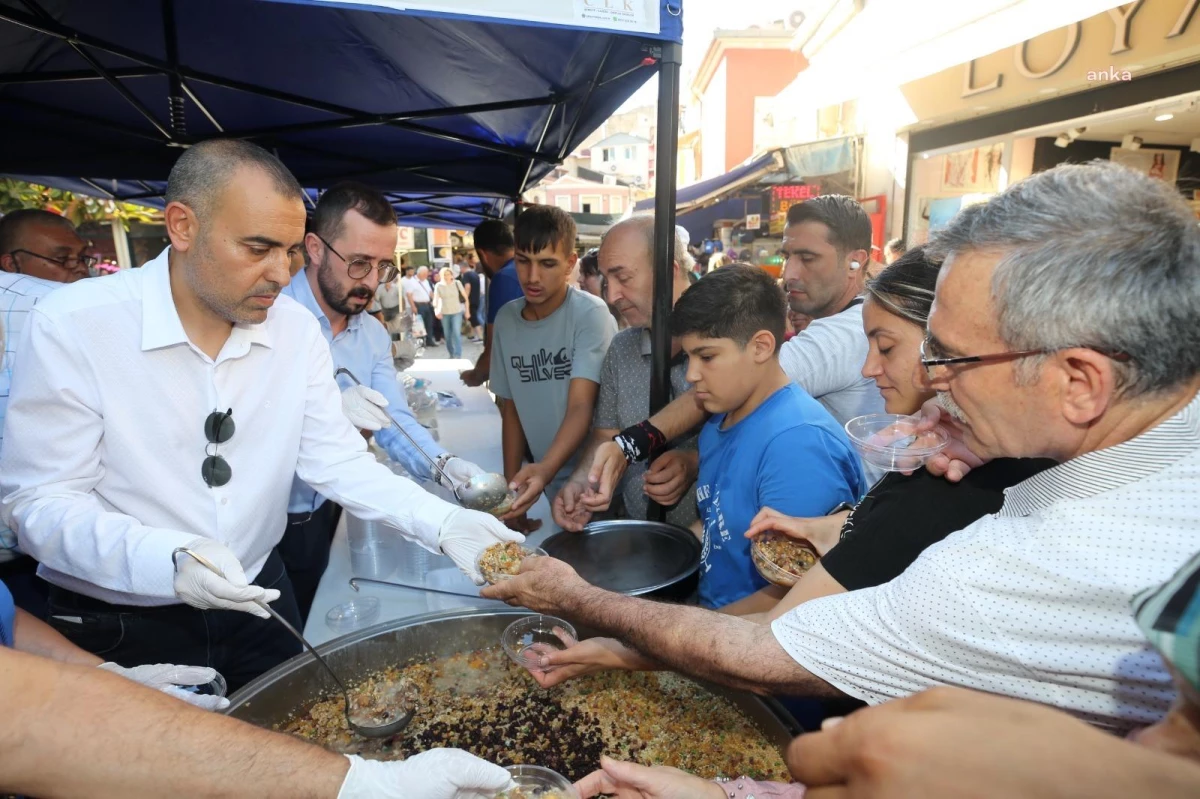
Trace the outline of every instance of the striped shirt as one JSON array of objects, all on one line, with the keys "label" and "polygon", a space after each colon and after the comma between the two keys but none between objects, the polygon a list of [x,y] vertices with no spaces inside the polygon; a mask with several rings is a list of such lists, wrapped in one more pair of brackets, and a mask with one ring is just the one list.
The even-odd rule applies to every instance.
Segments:
[{"label": "striped shirt", "polygon": [[[3,360],[0,364],[0,445],[2,445],[3,427],[12,381],[12,368],[29,312],[40,299],[63,284],[17,273],[0,272],[0,328],[3,332],[0,338],[4,342]],[[16,535],[0,521],[0,562],[6,562],[16,557]]]},{"label": "striped shirt", "polygon": [[1194,398],[1181,412],[1132,440],[1064,462],[1007,490],[1003,508],[931,547],[898,578],[881,586],[807,602],[773,623],[776,640],[806,669],[849,695],[875,704],[941,685],[956,685],[1056,706],[1100,726],[1122,731],[1159,720],[1176,694],[1168,671],[1129,613],[1131,600],[1145,588],[1163,583],[1200,548],[1200,398]]}]

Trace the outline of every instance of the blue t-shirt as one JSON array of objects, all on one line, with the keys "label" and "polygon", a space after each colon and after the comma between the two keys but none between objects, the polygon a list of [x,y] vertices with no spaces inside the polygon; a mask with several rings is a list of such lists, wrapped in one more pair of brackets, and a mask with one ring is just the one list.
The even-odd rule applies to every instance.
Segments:
[{"label": "blue t-shirt", "polygon": [[750,556],[750,540],[743,537],[754,516],[765,506],[795,517],[820,517],[842,502],[856,502],[867,490],[859,458],[846,434],[827,410],[794,382],[774,393],[747,417],[727,430],[720,429],[726,415],[715,415],[704,425],[699,438],[700,462],[696,496],[704,533],[699,595],[701,605],[712,610],[735,602],[768,585],[755,569]]},{"label": "blue t-shirt", "polygon": [[493,276],[489,284],[487,298],[487,324],[494,324],[499,311],[505,304],[524,296],[520,285],[514,260],[510,260],[506,265]]},{"label": "blue t-shirt", "polygon": [[0,582],[0,645],[11,648],[13,644],[13,633],[15,622],[15,609],[13,597],[3,582]]}]

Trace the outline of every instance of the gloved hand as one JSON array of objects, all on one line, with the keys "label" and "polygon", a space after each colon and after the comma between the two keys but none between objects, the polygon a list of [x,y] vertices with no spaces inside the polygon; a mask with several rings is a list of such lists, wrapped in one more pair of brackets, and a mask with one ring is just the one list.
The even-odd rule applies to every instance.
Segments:
[{"label": "gloved hand", "polygon": [[459,749],[432,749],[399,762],[367,761],[356,755],[346,755],[352,764],[338,795],[338,799],[490,799],[500,792],[514,787],[511,777],[504,769]]},{"label": "gloved hand", "polygon": [[509,541],[524,541],[524,536],[507,528],[504,523],[487,513],[456,507],[446,518],[439,531],[439,544],[443,553],[450,557],[465,575],[477,585],[483,585],[485,581],[478,570],[476,561],[481,552],[494,544]]},{"label": "gloved hand", "polygon": [[344,390],[341,395],[343,412],[357,429],[377,431],[389,425],[392,421],[384,409],[389,405],[388,400],[379,392],[365,386],[355,385]]},{"label": "gloved hand", "polygon": [[[451,489],[461,489],[474,475],[486,473],[483,469],[475,464],[455,456],[449,458],[442,467],[443,471],[452,484],[444,487]],[[434,470],[434,479],[437,484],[443,485],[444,481],[441,474]]]},{"label": "gloved hand", "polygon": [[202,709],[212,711],[222,710],[229,706],[229,700],[223,697],[197,694],[181,689],[180,686],[201,686],[211,682],[217,677],[217,673],[213,668],[165,664],[145,665],[127,668],[112,662],[104,662],[97,668],[113,673],[149,688],[158,690]]},{"label": "gloved hand", "polygon": [[224,575],[220,577],[194,559],[182,553],[177,556],[174,589],[178,598],[186,604],[202,609],[223,609],[247,612],[265,619],[270,618],[270,614],[255,603],[256,599],[269,603],[279,598],[280,591],[250,585],[236,556],[220,543],[206,538],[196,538],[186,546],[205,558]]}]

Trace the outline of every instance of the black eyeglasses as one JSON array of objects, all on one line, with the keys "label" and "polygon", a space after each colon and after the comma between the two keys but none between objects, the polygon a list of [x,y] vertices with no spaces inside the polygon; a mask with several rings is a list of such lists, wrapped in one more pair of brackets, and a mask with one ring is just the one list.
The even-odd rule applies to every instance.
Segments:
[{"label": "black eyeglasses", "polygon": [[343,256],[331,245],[318,234],[313,233],[323,244],[340,259],[347,264],[347,270],[350,277],[357,280],[367,277],[373,269],[378,269],[380,283],[387,283],[394,279],[398,273],[398,268],[394,262],[384,260],[375,265],[367,259],[357,259],[350,261]]},{"label": "black eyeglasses", "polygon": [[236,429],[232,416],[232,408],[224,412],[214,411],[205,419],[204,430],[207,442],[205,449],[206,456],[203,460],[201,470],[202,478],[209,487],[222,487],[230,481],[232,473],[229,463],[217,453],[217,447],[231,439]]},{"label": "black eyeglasses", "polygon": [[9,255],[14,256],[18,254],[24,254],[32,256],[56,265],[64,269],[71,269],[67,265],[73,261],[85,268],[89,270],[99,262],[99,257],[88,255],[69,256],[60,259],[47,256],[24,249],[17,249],[10,251]]},{"label": "black eyeglasses", "polygon": [[[960,364],[985,363],[1016,359],[1052,353],[1069,347],[1002,352],[984,355],[930,358],[926,356],[927,348],[933,344],[927,336],[922,342],[919,349],[919,358],[929,380],[933,382],[936,378],[934,374],[936,367]],[[1117,362],[1127,362],[1131,360],[1131,356],[1127,353],[1116,351],[1108,351],[1090,347],[1082,347],[1099,353]]]}]

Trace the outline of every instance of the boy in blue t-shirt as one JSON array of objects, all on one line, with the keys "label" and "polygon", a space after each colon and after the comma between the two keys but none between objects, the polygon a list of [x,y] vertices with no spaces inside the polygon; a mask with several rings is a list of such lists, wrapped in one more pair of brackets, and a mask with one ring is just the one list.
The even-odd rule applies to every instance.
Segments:
[{"label": "boy in blue t-shirt", "polygon": [[[824,407],[790,380],[777,362],[785,328],[786,306],[784,294],[768,274],[753,266],[730,266],[709,274],[682,294],[671,316],[672,335],[680,338],[689,359],[687,379],[694,386],[696,400],[712,415],[699,436],[700,463],[696,495],[703,528],[703,547],[699,594],[701,605],[714,610],[742,600],[769,585],[753,566],[745,533],[755,515],[766,506],[803,519],[823,515],[842,502],[854,502],[867,490],[860,460],[843,430]],[[741,603],[737,612],[753,612],[757,609]]]}]

